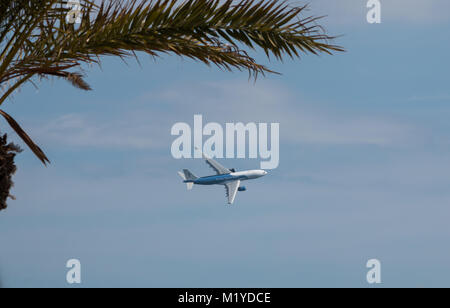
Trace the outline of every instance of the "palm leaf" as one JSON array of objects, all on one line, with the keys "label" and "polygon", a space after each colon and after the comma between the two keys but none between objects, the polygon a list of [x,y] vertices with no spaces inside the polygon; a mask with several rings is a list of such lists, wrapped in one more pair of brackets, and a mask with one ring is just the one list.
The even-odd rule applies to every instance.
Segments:
[{"label": "palm leaf", "polygon": [[[80,70],[82,64],[101,64],[101,56],[117,56],[122,58],[137,57],[137,52],[143,52],[155,57],[168,53],[197,60],[207,65],[215,65],[224,70],[245,70],[256,79],[261,74],[276,72],[258,62],[249,54],[258,48],[268,56],[281,61],[287,58],[299,58],[305,54],[333,53],[343,51],[341,47],[332,44],[333,37],[328,35],[318,23],[319,17],[305,15],[307,6],[292,6],[281,0],[140,0],[104,0],[97,4],[93,1],[81,0],[82,25],[74,25],[67,22],[67,1],[55,0],[2,0],[0,4],[0,89],[4,91],[0,98],[0,105],[18,88],[36,76],[56,76],[67,80],[76,87],[85,90],[92,89],[85,81],[82,74],[73,70]],[[12,118],[2,112],[3,116],[44,163],[48,161],[41,151]]]},{"label": "palm leaf", "polygon": [[20,126],[12,117],[2,110],[0,110],[0,115],[2,115],[14,130],[21,138],[33,152],[42,162],[45,165],[50,162],[49,160],[44,153],[33,141],[25,132]]}]

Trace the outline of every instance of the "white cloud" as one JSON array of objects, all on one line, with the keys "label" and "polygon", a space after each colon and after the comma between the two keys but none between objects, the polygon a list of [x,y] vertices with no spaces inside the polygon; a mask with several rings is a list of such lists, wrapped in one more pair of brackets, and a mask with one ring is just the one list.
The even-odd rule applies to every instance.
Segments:
[{"label": "white cloud", "polygon": [[383,146],[392,144],[405,142],[409,137],[411,128],[404,124],[381,118],[373,117],[367,114],[357,114],[347,115],[344,111],[337,113],[313,108],[313,104],[287,88],[276,86],[268,82],[260,81],[256,84],[230,81],[219,83],[207,83],[167,89],[162,91],[159,97],[169,104],[177,105],[178,115],[180,119],[189,114],[188,121],[192,122],[192,115],[197,112],[203,114],[205,121],[228,122],[255,122],[280,123],[281,139],[290,143],[345,144],[371,144]]},{"label": "white cloud", "polygon": [[282,142],[293,144],[368,144],[382,146],[406,143],[409,137],[411,128],[404,124],[366,114],[350,114],[345,110],[331,111],[324,108],[315,108],[315,104],[301,97],[301,94],[266,81],[259,81],[255,84],[241,81],[210,82],[179,85],[174,85],[134,100],[138,102],[133,109],[125,113],[106,112],[102,114],[69,114],[52,121],[46,125],[33,130],[38,140],[44,143],[64,144],[70,146],[82,146],[104,148],[162,149],[169,146],[173,139],[170,133],[171,127],[178,122],[186,122],[192,126],[194,114],[202,114],[204,123],[217,122],[223,125],[232,122],[280,123],[280,137]]},{"label": "white cloud", "polygon": [[[404,22],[409,23],[437,23],[449,21],[450,2],[439,0],[381,0],[382,10],[382,23]],[[318,15],[327,15],[326,20],[333,24],[353,24],[357,23],[362,24],[366,23],[366,15],[368,11],[367,4],[368,0],[341,0],[337,1],[321,0],[316,0],[311,2],[310,7],[311,14]]]},{"label": "white cloud", "polygon": [[130,115],[122,119],[114,118],[106,120],[92,119],[86,115],[78,114],[68,114],[62,116],[42,127],[34,129],[40,140],[72,146],[81,146],[106,148],[152,148],[160,146],[156,140],[147,134],[156,128],[151,124],[139,121],[136,122]]}]

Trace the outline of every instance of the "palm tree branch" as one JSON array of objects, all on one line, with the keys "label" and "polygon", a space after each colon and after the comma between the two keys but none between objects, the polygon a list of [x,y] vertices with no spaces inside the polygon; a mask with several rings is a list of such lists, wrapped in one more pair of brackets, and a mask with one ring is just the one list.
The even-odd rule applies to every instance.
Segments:
[{"label": "palm tree branch", "polygon": [[[330,53],[344,50],[338,46],[327,43],[335,37],[327,36],[315,23],[318,19],[310,17],[301,18],[301,14],[307,6],[290,8],[284,1],[270,0],[241,0],[235,6],[231,0],[221,3],[217,0],[190,0],[183,2],[180,6],[175,6],[176,0],[166,1],[144,1],[136,7],[134,0],[125,5],[120,0],[121,6],[111,3],[106,7],[102,6],[95,19],[92,23],[85,23],[85,27],[81,26],[77,33],[81,35],[78,53],[86,50],[88,54],[97,51],[101,54],[112,44],[119,47],[123,54],[141,45],[141,49],[150,53],[165,51],[173,52],[173,48],[162,48],[158,41],[161,37],[169,38],[175,42],[172,46],[181,40],[184,45],[187,39],[193,38],[217,47],[216,43],[219,38],[236,47],[243,44],[253,49],[255,44],[263,49],[268,56],[270,52],[275,55],[277,59],[282,60],[284,54],[291,56],[299,56],[300,52],[316,54],[320,52]],[[195,53],[187,53],[183,56],[197,58]]]},{"label": "palm tree branch", "polygon": [[50,162],[44,153],[33,141],[25,132],[17,122],[8,114],[2,110],[0,110],[0,115],[1,115],[5,118],[8,123],[21,138],[33,152],[41,161],[44,165],[45,165]]},{"label": "palm tree branch", "polygon": [[[269,58],[273,55],[277,60],[299,57],[305,54],[333,53],[343,51],[341,47],[331,44],[334,37],[328,35],[317,23],[318,17],[304,15],[307,6],[293,7],[288,5],[286,1],[274,0],[164,0],[102,0],[98,6],[92,1],[82,0],[82,24],[77,26],[66,22],[67,0],[26,0],[22,1],[2,0],[0,15],[0,86],[7,82],[13,82],[0,99],[0,104],[16,89],[34,76],[54,76],[66,79],[80,89],[89,90],[90,86],[85,82],[81,73],[69,70],[84,63],[101,64],[101,57],[108,55],[117,56],[123,59],[135,56],[140,51],[155,57],[165,53],[170,53],[200,61],[208,65],[215,65],[226,70],[246,70],[255,77],[266,72],[275,73],[264,65],[259,64],[251,57],[246,49],[261,48]],[[15,129],[44,163],[46,159],[23,130]],[[2,111],[1,113],[11,126],[20,128],[16,122]]]},{"label": "palm tree branch", "polygon": [[[133,0],[128,2],[116,1],[107,3],[103,1],[99,7],[87,6],[83,12],[84,19],[81,26],[76,30],[71,26],[61,22],[56,35],[44,27],[39,40],[50,43],[45,46],[45,53],[40,55],[44,60],[50,57],[54,61],[66,61],[97,62],[98,56],[109,55],[124,57],[133,56],[135,51],[142,51],[154,56],[160,53],[171,53],[199,60],[209,65],[213,63],[223,68],[244,68],[255,74],[270,70],[263,66],[259,65],[242,50],[242,45],[252,48],[261,47],[268,57],[272,54],[279,60],[283,60],[283,56],[298,57],[303,53],[317,54],[321,52],[330,53],[343,49],[327,42],[334,38],[325,34],[315,23],[317,19],[312,17],[300,18],[301,13],[305,10],[306,6],[290,8],[284,1],[270,0],[241,0],[235,6],[234,1],[202,0],[188,0],[177,6],[177,0],[155,1],[143,1],[139,4]],[[95,18],[90,19],[95,12]]]}]

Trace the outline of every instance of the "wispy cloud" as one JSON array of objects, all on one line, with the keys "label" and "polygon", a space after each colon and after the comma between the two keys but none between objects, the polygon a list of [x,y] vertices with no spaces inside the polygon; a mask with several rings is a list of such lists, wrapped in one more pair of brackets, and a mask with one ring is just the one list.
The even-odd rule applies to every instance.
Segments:
[{"label": "wispy cloud", "polygon": [[411,96],[408,100],[408,101],[415,102],[427,102],[446,101],[450,101],[450,95],[442,94],[444,95],[433,95],[417,96],[419,95]]},{"label": "wispy cloud", "polygon": [[314,102],[309,101],[301,96],[302,94],[293,90],[262,81],[255,84],[231,81],[219,83],[207,83],[171,88],[162,91],[159,96],[165,103],[176,105],[180,116],[188,114],[191,118],[194,111],[206,115],[209,121],[231,121],[280,123],[282,140],[289,143],[347,144],[370,144],[382,146],[405,142],[409,139],[411,128],[403,123],[397,123],[392,120],[374,117],[369,114],[354,114],[350,115],[345,112],[328,111],[324,109],[314,108]]},{"label": "wispy cloud", "polygon": [[[450,1],[434,0],[381,0],[382,10],[382,21],[388,23],[394,23],[398,22],[412,24],[437,23],[448,22],[450,19],[448,12],[450,11]],[[329,15],[326,20],[333,24],[361,24],[366,23],[366,15],[368,11],[367,4],[368,0],[342,0],[338,1],[320,0],[311,1],[310,9],[315,14]]]},{"label": "wispy cloud", "polygon": [[186,122],[193,125],[193,114],[202,114],[205,122],[217,122],[223,124],[230,122],[280,123],[282,142],[297,144],[307,143],[344,145],[365,144],[384,146],[404,143],[409,139],[411,128],[405,124],[367,114],[349,114],[345,111],[329,111],[324,108],[314,108],[315,104],[294,90],[261,80],[256,84],[239,81],[226,81],[222,82],[207,82],[185,85],[175,85],[134,99],[144,104],[136,104],[136,109],[125,113],[106,112],[102,114],[67,114],[43,126],[33,130],[42,142],[76,146],[107,148],[121,148],[152,149],[168,147],[171,141],[170,129],[176,122]]},{"label": "wispy cloud", "polygon": [[83,114],[68,114],[58,118],[44,126],[35,129],[35,133],[42,141],[72,146],[108,148],[133,148],[142,149],[159,147],[161,146],[155,138],[153,132],[158,129],[148,121],[147,122],[134,119],[131,114],[127,115],[122,118],[113,117],[106,119],[100,119]]}]

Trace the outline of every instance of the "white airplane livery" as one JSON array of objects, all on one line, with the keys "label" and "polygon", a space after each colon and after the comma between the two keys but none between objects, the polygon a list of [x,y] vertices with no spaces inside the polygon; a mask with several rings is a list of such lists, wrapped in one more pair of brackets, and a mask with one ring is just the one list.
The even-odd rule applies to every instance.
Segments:
[{"label": "white airplane livery", "polygon": [[267,172],[263,170],[252,170],[236,172],[236,169],[227,169],[216,161],[203,154],[203,158],[205,159],[207,164],[215,170],[216,175],[197,178],[193,173],[186,169],[178,173],[183,180],[187,185],[188,190],[192,189],[194,185],[225,185],[226,193],[228,200],[228,204],[233,204],[238,191],[246,191],[245,186],[240,186],[242,181],[256,179],[267,175]]}]

